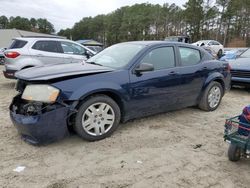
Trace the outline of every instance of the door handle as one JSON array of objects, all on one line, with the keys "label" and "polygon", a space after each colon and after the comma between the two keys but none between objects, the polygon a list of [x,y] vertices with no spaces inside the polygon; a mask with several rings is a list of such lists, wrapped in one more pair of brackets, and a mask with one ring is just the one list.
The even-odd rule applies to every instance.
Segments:
[{"label": "door handle", "polygon": [[207,70],[209,68],[205,66],[201,69],[203,70]]},{"label": "door handle", "polygon": [[171,71],[170,73],[169,71],[169,75],[176,75],[178,73],[174,71]]},{"label": "door handle", "polygon": [[35,56],[39,56],[38,57],[40,56],[41,57],[45,56],[42,54],[38,54]]}]

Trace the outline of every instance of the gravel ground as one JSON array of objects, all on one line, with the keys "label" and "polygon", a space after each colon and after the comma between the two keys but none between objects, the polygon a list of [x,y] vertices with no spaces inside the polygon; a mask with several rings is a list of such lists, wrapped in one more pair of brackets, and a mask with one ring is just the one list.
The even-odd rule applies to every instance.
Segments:
[{"label": "gravel ground", "polygon": [[[244,159],[236,163],[228,161],[227,154],[228,144],[223,141],[223,129],[225,118],[240,114],[244,106],[250,103],[249,92],[243,89],[233,89],[224,96],[221,106],[214,112],[204,112],[196,108],[188,108],[178,111],[166,113],[132,121],[121,125],[111,137],[98,142],[86,142],[74,134],[63,140],[46,146],[36,147],[23,142],[10,121],[8,107],[12,98],[15,94],[14,86],[15,82],[4,78],[0,72],[0,115],[1,119],[0,130],[0,187],[47,187],[51,188],[72,187],[122,188],[129,187],[218,187],[249,187],[250,183],[250,160]],[[20,173],[12,171],[19,166],[27,167]],[[194,147],[200,144],[201,148]],[[0,70],[4,69],[1,65]]]}]

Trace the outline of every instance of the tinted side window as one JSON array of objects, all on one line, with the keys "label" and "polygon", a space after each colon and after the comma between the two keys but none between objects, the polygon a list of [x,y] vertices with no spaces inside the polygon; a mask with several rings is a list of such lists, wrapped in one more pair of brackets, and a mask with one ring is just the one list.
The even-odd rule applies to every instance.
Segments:
[{"label": "tinted side window", "polygon": [[201,59],[200,51],[195,49],[184,47],[179,47],[180,56],[181,60],[182,66],[187,66],[194,65],[199,63]]},{"label": "tinted side window", "polygon": [[19,40],[14,40],[9,48],[9,49],[13,49],[16,48],[14,49],[19,48],[23,48],[27,43],[27,41]]},{"label": "tinted side window", "polygon": [[218,42],[214,41],[212,41],[212,45],[220,45]]},{"label": "tinted side window", "polygon": [[84,55],[85,53],[85,49],[82,47],[76,44],[69,42],[62,41],[61,44],[63,51],[66,54],[71,54],[80,55]]},{"label": "tinted side window", "polygon": [[32,47],[32,49],[43,51],[57,53],[61,53],[61,51],[58,45],[58,42],[54,41],[37,41]]},{"label": "tinted side window", "polygon": [[155,70],[159,70],[164,69],[175,67],[175,56],[173,47],[160,47],[162,48],[158,48],[151,51],[145,56],[141,62],[142,63],[146,63],[151,64],[153,65]]}]

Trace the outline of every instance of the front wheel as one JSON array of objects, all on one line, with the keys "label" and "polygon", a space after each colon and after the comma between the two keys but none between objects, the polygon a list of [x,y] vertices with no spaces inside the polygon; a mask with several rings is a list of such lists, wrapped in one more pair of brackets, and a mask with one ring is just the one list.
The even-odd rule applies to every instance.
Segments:
[{"label": "front wheel", "polygon": [[96,95],[91,97],[87,100],[83,102],[83,103],[80,107],[75,119],[74,129],[80,137],[81,137],[86,140],[91,141],[95,141],[103,139],[111,135],[119,125],[121,115],[119,106],[117,104],[114,100],[109,97],[105,95]]},{"label": "front wheel", "polygon": [[230,144],[228,151],[228,156],[229,160],[235,162],[240,160],[242,153],[242,149],[236,145],[234,144]]},{"label": "front wheel", "polygon": [[199,104],[199,108],[206,111],[213,111],[218,108],[219,105],[221,101],[223,93],[223,90],[221,84],[215,81],[212,81],[207,87],[204,92]]}]

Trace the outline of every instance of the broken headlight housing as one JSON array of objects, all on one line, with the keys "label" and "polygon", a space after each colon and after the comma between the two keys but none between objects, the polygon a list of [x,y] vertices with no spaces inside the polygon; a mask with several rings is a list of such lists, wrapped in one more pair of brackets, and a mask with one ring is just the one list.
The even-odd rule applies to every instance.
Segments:
[{"label": "broken headlight housing", "polygon": [[25,88],[21,98],[30,101],[37,101],[47,103],[54,103],[56,100],[59,94],[60,90],[50,85],[40,84],[33,84],[31,85],[27,85]]}]

